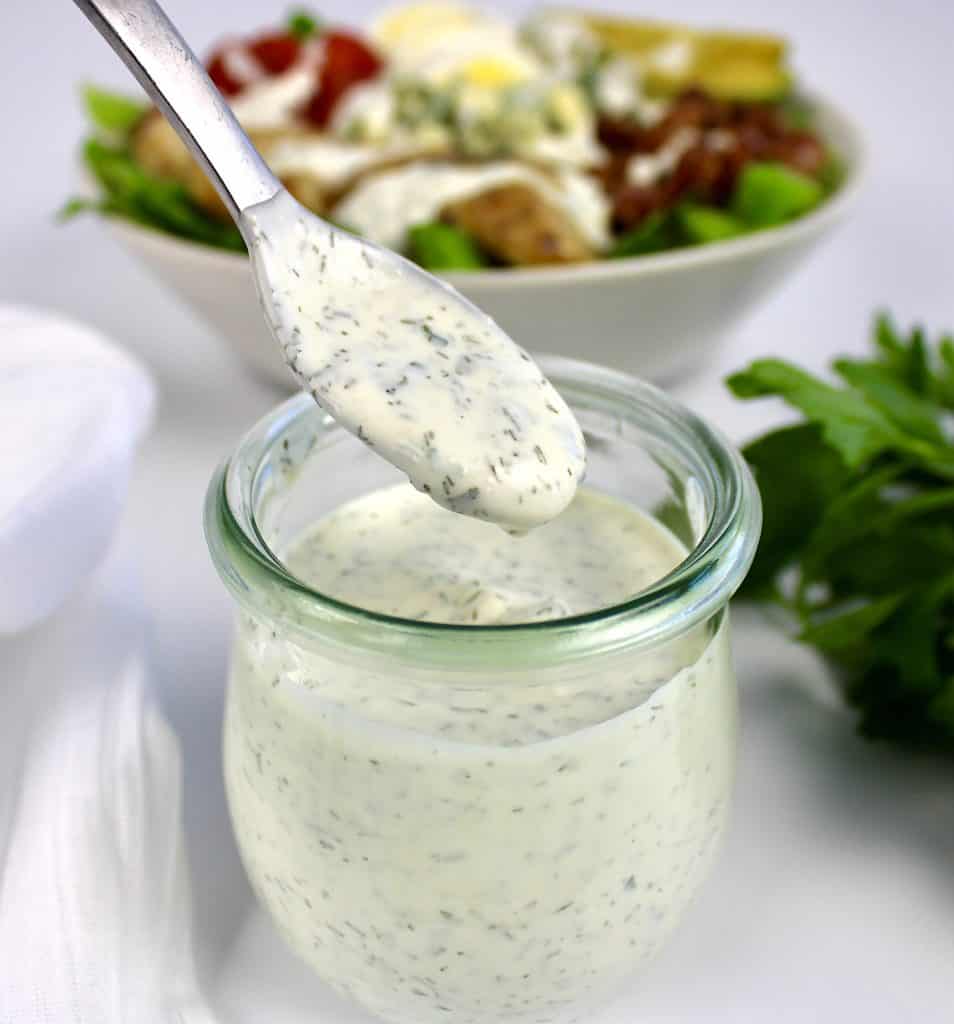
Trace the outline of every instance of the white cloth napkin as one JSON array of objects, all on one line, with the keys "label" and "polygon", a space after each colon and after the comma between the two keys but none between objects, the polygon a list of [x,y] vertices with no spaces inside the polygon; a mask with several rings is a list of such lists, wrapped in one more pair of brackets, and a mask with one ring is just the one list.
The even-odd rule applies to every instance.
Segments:
[{"label": "white cloth napkin", "polygon": [[125,493],[135,447],[151,419],[155,402],[154,385],[141,366],[93,330],[52,315],[13,307],[0,307],[0,633],[20,630],[48,615],[102,558],[112,536]]},{"label": "white cloth napkin", "polygon": [[0,1024],[141,1024],[210,1021],[196,984],[190,937],[188,882],[181,823],[181,776],[177,742],[159,711],[149,685],[145,615],[129,559],[112,543],[136,448],[153,414],[154,386],[140,365],[93,331],[51,315],[0,306],[0,970]]}]

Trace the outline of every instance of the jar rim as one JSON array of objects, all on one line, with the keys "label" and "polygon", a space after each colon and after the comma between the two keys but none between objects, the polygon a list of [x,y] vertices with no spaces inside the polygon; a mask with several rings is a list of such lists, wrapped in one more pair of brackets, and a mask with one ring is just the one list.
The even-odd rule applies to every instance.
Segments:
[{"label": "jar rim", "polygon": [[623,602],[565,618],[516,624],[474,625],[426,622],[398,617],[352,605],[312,588],[288,572],[266,542],[255,518],[253,489],[258,468],[301,417],[315,417],[329,429],[340,429],[304,392],[285,401],[260,420],[216,470],[208,488],[205,506],[205,534],[214,566],[235,599],[251,611],[265,612],[294,633],[428,663],[472,660],[537,668],[595,653],[654,645],[693,628],[723,607],[741,583],[753,560],[761,525],[761,506],[758,490],[743,456],[724,436],[657,387],[621,372],[571,359],[537,355],[538,364],[571,405],[580,397],[656,425],[658,439],[693,456],[706,475],[712,508],[705,528],[686,556],[671,572]]}]

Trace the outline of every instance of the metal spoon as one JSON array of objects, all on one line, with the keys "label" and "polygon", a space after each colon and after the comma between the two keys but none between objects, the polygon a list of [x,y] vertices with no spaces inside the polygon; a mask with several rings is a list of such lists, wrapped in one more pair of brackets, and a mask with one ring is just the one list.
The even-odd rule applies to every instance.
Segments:
[{"label": "metal spoon", "polygon": [[570,410],[531,360],[493,321],[446,284],[401,257],[330,225],[297,203],[267,167],[191,50],[155,0],[74,0],[119,56],[172,124],[215,187],[246,240],[265,317],[293,373],[336,420],[409,476],[412,483],[449,509],[493,521],[515,531],[529,529],[556,516],[572,498],[586,467],[582,434]]}]

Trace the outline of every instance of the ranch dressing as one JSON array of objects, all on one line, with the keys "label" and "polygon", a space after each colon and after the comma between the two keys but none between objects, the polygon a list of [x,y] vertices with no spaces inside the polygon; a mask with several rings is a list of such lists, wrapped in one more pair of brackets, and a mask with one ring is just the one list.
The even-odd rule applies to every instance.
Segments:
[{"label": "ranch dressing", "polygon": [[568,505],[586,468],[582,432],[568,407],[529,356],[490,319],[450,287],[427,276],[407,262],[314,219],[282,191],[272,199],[242,213],[265,313],[291,368],[330,416],[403,472],[415,486],[445,508],[496,523],[511,531],[525,531],[553,518]]},{"label": "ranch dressing", "polygon": [[[252,885],[289,942],[334,988],[396,1024],[482,1024],[581,1021],[661,945],[708,870],[724,823],[733,773],[735,700],[725,624],[695,628],[663,646],[530,672],[495,662],[468,673],[410,668],[397,659],[362,658],[300,643],[267,621],[243,615],[236,645],[225,730],[226,783],[236,834]],[[675,567],[686,551],[665,528],[632,507],[583,489],[561,518],[520,539],[441,510],[403,484],[346,503],[295,541],[282,557],[289,572],[332,597],[370,609],[435,622],[501,625],[586,613],[626,599]]]},{"label": "ranch dressing", "polygon": [[628,506],[583,489],[561,516],[524,537],[513,538],[472,519],[450,515],[404,484],[343,505],[309,532],[288,553],[283,562],[294,574],[321,592],[361,608],[419,621],[474,625],[493,625],[552,620],[588,612],[623,601],[663,576],[685,556],[677,541]]},{"label": "ranch dressing", "polygon": [[229,100],[232,111],[245,129],[256,131],[281,130],[293,124],[299,110],[305,104],[315,88],[315,70],[310,66],[300,65],[283,74],[258,80],[250,84],[237,96]]},{"label": "ranch dressing", "polygon": [[401,143],[374,145],[353,143],[322,135],[282,138],[268,145],[267,157],[270,168],[276,175],[310,174],[331,190],[343,189],[359,176],[374,168],[423,155],[420,147]]},{"label": "ranch dressing", "polygon": [[565,212],[583,238],[597,250],[607,249],[610,241],[610,205],[596,182],[587,175],[569,168],[559,168],[552,176],[517,161],[497,161],[474,165],[460,164],[443,161],[427,161],[372,173],[363,178],[336,207],[334,217],[377,244],[399,249],[405,245],[408,230],[415,225],[438,220],[443,209],[452,203],[473,197],[500,186],[518,184],[527,185],[547,201]]}]

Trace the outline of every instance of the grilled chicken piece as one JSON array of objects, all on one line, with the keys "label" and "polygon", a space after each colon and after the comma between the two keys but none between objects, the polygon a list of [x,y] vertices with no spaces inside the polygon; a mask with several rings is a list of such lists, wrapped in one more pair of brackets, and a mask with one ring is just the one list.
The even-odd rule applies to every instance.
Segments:
[{"label": "grilled chicken piece", "polygon": [[[220,197],[160,111],[150,110],[133,131],[131,142],[133,156],[144,170],[156,176],[175,181],[182,185],[196,204],[212,216],[224,221],[229,219],[229,215]],[[303,173],[282,175],[283,184],[296,199],[315,213],[321,214],[327,211],[329,205],[326,191],[315,176]],[[288,136],[288,132],[276,133],[250,133],[250,138],[268,162],[269,149]]]},{"label": "grilled chicken piece", "polygon": [[476,196],[451,203],[441,212],[444,220],[470,234],[487,253],[505,263],[515,266],[581,262],[594,259],[595,254],[566,214],[552,205],[533,188],[523,184],[508,184],[492,188]]},{"label": "grilled chicken piece", "polygon": [[193,160],[187,149],[161,113],[153,108],[141,118],[133,130],[131,138],[132,156],[145,171],[158,177],[170,178],[181,182]]}]

